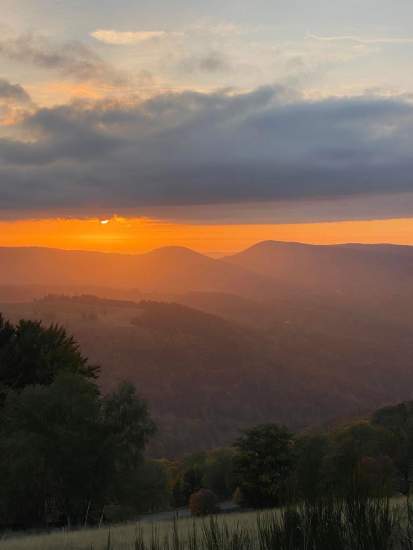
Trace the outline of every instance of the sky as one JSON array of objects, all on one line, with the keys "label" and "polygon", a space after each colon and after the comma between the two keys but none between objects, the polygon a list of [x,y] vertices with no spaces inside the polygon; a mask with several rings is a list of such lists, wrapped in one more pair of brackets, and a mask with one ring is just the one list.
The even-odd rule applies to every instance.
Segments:
[{"label": "sky", "polygon": [[413,53],[413,4],[406,0],[289,0],[223,1],[173,0],[2,0],[0,32],[0,246],[51,246],[111,251],[140,252],[162,245],[189,246],[214,255],[230,252],[264,239],[316,242],[394,242],[413,245],[413,73],[410,66]]}]

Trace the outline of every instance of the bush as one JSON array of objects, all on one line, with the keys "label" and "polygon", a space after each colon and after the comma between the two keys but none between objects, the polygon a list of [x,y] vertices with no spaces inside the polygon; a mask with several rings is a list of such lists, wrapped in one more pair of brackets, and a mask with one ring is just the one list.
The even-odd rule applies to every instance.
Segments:
[{"label": "bush", "polygon": [[192,515],[197,517],[202,516],[213,514],[218,511],[218,500],[214,492],[207,489],[201,489],[190,496],[189,503],[189,507]]}]

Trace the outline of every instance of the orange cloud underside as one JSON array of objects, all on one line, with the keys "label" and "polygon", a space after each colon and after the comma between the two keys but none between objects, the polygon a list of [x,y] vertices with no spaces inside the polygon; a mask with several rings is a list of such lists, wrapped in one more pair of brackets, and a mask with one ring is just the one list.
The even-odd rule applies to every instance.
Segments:
[{"label": "orange cloud underside", "polygon": [[186,246],[207,254],[216,255],[225,254],[237,251],[263,240],[298,241],[308,243],[324,244],[350,242],[371,243],[392,243],[413,245],[413,219],[398,219],[325,223],[297,224],[272,224],[205,225],[174,223],[144,218],[128,218],[114,217],[107,224],[98,219],[59,219],[0,221],[0,246],[42,246],[69,249],[127,253],[139,253],[163,246]]}]

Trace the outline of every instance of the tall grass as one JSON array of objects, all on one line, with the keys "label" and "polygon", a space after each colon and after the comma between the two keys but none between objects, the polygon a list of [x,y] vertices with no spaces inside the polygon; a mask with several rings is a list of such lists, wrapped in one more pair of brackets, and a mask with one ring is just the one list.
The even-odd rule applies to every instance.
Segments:
[{"label": "tall grass", "polygon": [[167,524],[139,525],[129,529],[127,537],[120,527],[104,532],[103,530],[89,531],[89,535],[95,533],[95,538],[82,537],[79,531],[76,538],[59,539],[56,535],[42,537],[20,540],[21,545],[13,545],[13,540],[0,542],[0,549],[9,550],[51,550],[55,548],[67,550],[161,550],[413,550],[413,509],[408,505],[402,507],[393,505],[387,500],[354,498],[345,501],[327,500],[288,507],[282,510],[258,514],[253,517],[240,514],[235,519],[214,517],[194,521],[182,520]]}]

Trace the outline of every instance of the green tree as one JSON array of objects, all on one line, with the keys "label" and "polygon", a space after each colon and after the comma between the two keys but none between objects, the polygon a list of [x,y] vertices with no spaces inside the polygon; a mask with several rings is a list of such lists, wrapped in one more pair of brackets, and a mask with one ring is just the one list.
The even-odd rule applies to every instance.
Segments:
[{"label": "green tree", "polygon": [[236,484],[234,468],[237,451],[233,448],[214,449],[208,453],[206,457],[203,469],[202,484],[203,487],[212,491],[221,499],[230,498],[234,492]]},{"label": "green tree", "polygon": [[59,372],[69,372],[76,373],[86,378],[96,379],[98,374],[98,368],[90,365],[86,357],[82,355],[77,344],[73,338],[67,334],[64,328],[54,325],[46,328],[39,322],[22,320],[14,326],[8,322],[0,314],[0,387],[3,397],[8,390],[20,390],[30,385],[47,385],[53,382]]},{"label": "green tree", "polygon": [[1,415],[0,452],[0,468],[2,483],[2,496],[3,520],[7,523],[26,526],[46,524],[50,521],[55,522],[59,516],[64,516],[66,522],[78,522],[87,515],[87,510],[92,506],[101,506],[112,468],[107,450],[106,430],[102,422],[99,395],[95,384],[73,373],[61,373],[50,386],[30,386],[19,392],[8,392]]},{"label": "green tree", "polygon": [[[367,485],[365,481],[368,470],[373,462],[378,462],[365,459],[375,459],[394,456],[397,442],[393,434],[381,426],[373,425],[367,421],[361,421],[338,429],[330,435],[330,441],[329,452],[326,458],[325,466],[326,470],[326,479],[331,491],[345,496],[354,493],[365,492]],[[389,481],[387,476],[390,469],[386,468],[382,470],[386,475],[382,482],[383,488],[389,489]]]},{"label": "green tree", "polygon": [[[95,383],[74,373],[60,373],[52,384],[45,386],[29,386],[20,392],[9,391],[0,414],[0,473],[2,481],[2,493],[0,499],[4,522],[23,526],[42,525],[57,521],[59,517],[66,523],[84,522],[94,512],[102,511],[105,502],[118,502],[124,504],[142,504],[148,497],[148,478],[143,485],[143,452],[148,439],[154,432],[154,426],[145,403],[137,396],[133,387],[123,385],[109,396],[102,399]],[[152,480],[154,487],[159,483],[152,471]]]},{"label": "green tree", "polygon": [[384,429],[390,432],[394,436],[396,443],[392,457],[398,470],[401,479],[400,488],[405,494],[410,494],[412,479],[413,451],[413,402],[405,402],[394,406],[386,407],[380,409],[374,413],[371,420],[373,425]]},{"label": "green tree", "polygon": [[108,439],[108,446],[112,454],[114,471],[112,477],[110,494],[115,501],[127,504],[136,504],[139,495],[136,491],[136,484],[132,483],[132,479],[141,479],[140,471],[143,466],[144,449],[149,440],[156,432],[156,426],[151,417],[146,403],[137,395],[135,387],[129,383],[122,383],[116,390],[104,398],[102,404],[103,419]]},{"label": "green tree", "polygon": [[238,450],[235,466],[239,486],[246,504],[256,507],[264,507],[275,506],[283,502],[286,497],[288,481],[293,469],[294,461],[293,436],[286,428],[273,424],[259,426],[245,431],[241,437],[236,441],[235,446]]},{"label": "green tree", "polygon": [[329,447],[328,437],[322,434],[316,433],[298,435],[295,440],[295,457],[296,455],[294,478],[297,496],[311,502],[316,500],[326,492],[326,481],[325,462]]}]

